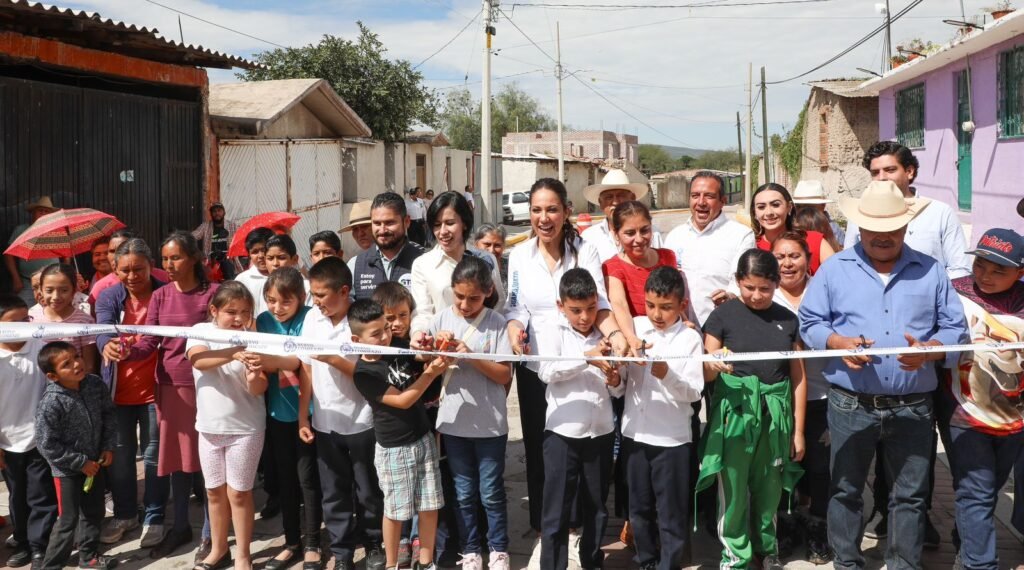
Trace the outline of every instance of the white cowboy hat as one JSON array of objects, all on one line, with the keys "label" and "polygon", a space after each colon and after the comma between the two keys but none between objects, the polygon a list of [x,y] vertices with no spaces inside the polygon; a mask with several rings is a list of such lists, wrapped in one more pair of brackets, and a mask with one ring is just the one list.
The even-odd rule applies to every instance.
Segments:
[{"label": "white cowboy hat", "polygon": [[371,223],[371,207],[372,201],[366,200],[353,204],[349,216],[349,224],[340,229],[339,233],[351,231],[354,227]]},{"label": "white cowboy hat", "polygon": [[833,203],[834,201],[826,197],[824,187],[821,181],[815,180],[800,180],[794,190],[792,197],[795,204],[824,204]]},{"label": "white cowboy hat", "polygon": [[32,202],[26,205],[25,209],[30,212],[37,209],[44,209],[52,211],[55,211],[56,209],[49,196],[42,196],[37,198]]},{"label": "white cowboy hat", "polygon": [[840,208],[845,217],[859,227],[870,231],[881,232],[895,231],[905,226],[921,212],[930,202],[929,198],[906,198],[896,184],[890,181],[872,181],[862,193],[860,198],[844,197],[840,200]]},{"label": "white cowboy hat", "polygon": [[635,200],[639,200],[649,192],[649,186],[645,183],[631,183],[626,172],[620,169],[611,169],[603,178],[600,184],[596,184],[588,186],[584,189],[584,195],[587,201],[595,205],[599,205],[599,196],[605,191],[615,189],[624,189],[633,192]]}]

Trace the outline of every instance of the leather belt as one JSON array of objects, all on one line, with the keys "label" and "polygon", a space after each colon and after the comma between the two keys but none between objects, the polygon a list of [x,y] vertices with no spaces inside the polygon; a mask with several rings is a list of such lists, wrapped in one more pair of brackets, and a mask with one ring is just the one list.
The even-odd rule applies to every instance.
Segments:
[{"label": "leather belt", "polygon": [[863,405],[877,409],[886,409],[916,405],[927,401],[930,397],[930,393],[915,393],[903,395],[889,395],[869,394],[856,392],[834,385],[831,388],[844,395],[854,398]]}]

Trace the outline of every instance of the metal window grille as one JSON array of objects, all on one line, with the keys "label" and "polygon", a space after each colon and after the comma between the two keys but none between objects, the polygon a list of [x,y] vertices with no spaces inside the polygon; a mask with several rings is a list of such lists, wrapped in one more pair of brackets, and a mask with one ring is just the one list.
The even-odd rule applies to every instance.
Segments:
[{"label": "metal window grille", "polygon": [[897,93],[896,98],[897,139],[899,143],[910,148],[924,147],[925,117],[925,84],[919,84],[902,90]]},{"label": "metal window grille", "polygon": [[1024,136],[1024,47],[1019,47],[1008,51],[1000,53],[998,59],[998,104],[999,136],[1008,137]]}]

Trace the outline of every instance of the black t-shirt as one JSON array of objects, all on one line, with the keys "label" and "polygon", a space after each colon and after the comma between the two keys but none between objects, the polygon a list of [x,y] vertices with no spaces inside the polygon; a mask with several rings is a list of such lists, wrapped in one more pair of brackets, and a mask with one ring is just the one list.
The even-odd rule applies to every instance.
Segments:
[{"label": "black t-shirt", "polygon": [[[739,299],[732,299],[713,310],[703,328],[704,332],[717,338],[732,352],[791,351],[794,343],[799,340],[799,327],[797,317],[790,311],[774,302],[768,309],[757,311],[750,309]],[[742,361],[732,362],[735,376],[757,376],[764,384],[774,384],[782,381],[790,376],[790,361],[785,359],[758,361]]]},{"label": "black t-shirt", "polygon": [[226,227],[222,224],[221,225],[213,224],[213,228],[210,246],[211,252],[215,254],[220,253],[225,254],[228,250],[228,244],[229,232]]},{"label": "black t-shirt", "polygon": [[426,411],[421,401],[417,401],[408,409],[395,408],[381,403],[382,398],[391,386],[402,392],[414,383],[418,376],[412,373],[414,369],[408,363],[409,357],[386,356],[376,361],[370,362],[360,359],[356,365],[354,376],[354,382],[358,390],[367,400],[373,412],[375,434],[377,442],[383,447],[397,447],[413,443],[429,432],[430,426]]}]

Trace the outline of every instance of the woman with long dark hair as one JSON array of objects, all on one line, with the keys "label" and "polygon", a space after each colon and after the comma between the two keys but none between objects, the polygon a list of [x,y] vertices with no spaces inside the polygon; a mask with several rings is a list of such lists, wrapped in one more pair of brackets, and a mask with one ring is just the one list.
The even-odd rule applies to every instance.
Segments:
[{"label": "woman with long dark hair", "polygon": [[[767,183],[757,188],[752,196],[749,212],[757,248],[769,253],[775,240],[785,232],[793,230],[796,208],[790,193],[784,186],[774,183]],[[837,251],[828,243],[820,232],[808,231],[806,239],[811,253],[809,272],[814,274],[822,263]]]},{"label": "woman with long dark hair", "polygon": [[[558,283],[567,270],[579,267],[590,272],[598,286],[599,296],[597,327],[608,338],[617,354],[626,354],[629,350],[628,343],[611,312],[598,253],[593,246],[582,241],[569,219],[568,194],[563,182],[550,178],[544,178],[537,181],[530,189],[530,220],[534,237],[518,246],[510,255],[508,274],[509,288],[505,308],[509,338],[514,352],[545,355],[546,347],[553,346],[545,337],[558,329]],[[546,416],[545,385],[538,376],[538,363],[516,365],[517,388],[526,456],[530,519],[531,528],[539,532],[542,528],[542,514],[544,479],[543,456],[544,429]],[[599,562],[582,559],[597,554],[580,552],[581,562],[584,567],[600,566]],[[534,558],[539,557],[539,548],[535,547]]]}]

